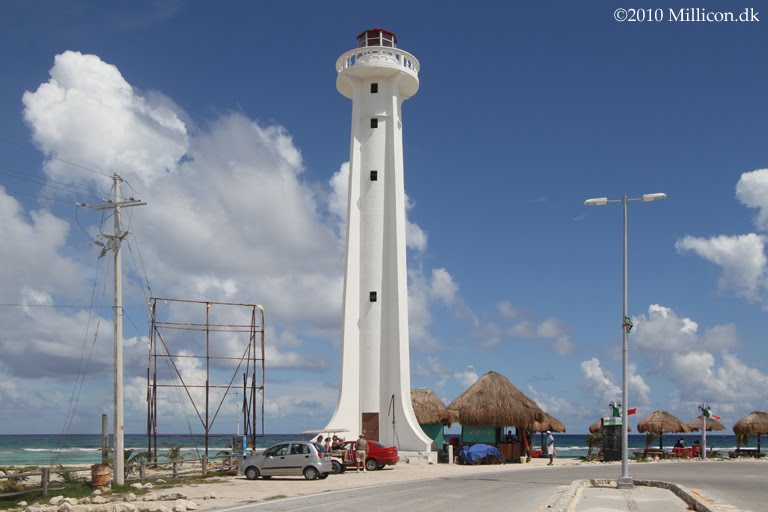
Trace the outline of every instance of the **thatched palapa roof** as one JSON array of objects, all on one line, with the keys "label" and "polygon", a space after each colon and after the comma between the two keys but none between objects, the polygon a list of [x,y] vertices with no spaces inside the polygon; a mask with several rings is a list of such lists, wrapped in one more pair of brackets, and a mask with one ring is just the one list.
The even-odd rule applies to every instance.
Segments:
[{"label": "thatched palapa roof", "polygon": [[[600,418],[594,423],[589,427],[589,432],[592,433],[601,432],[602,430],[602,418]],[[628,432],[632,432],[632,428],[631,425],[628,425]]]},{"label": "thatched palapa roof", "polygon": [[560,433],[566,433],[566,428],[563,423],[554,417],[549,414],[545,412],[544,415],[545,416],[543,421],[535,421],[531,430],[534,432],[544,432],[548,431]]},{"label": "thatched palapa roof", "polygon": [[459,411],[461,425],[476,425],[515,426],[530,430],[535,422],[544,420],[544,413],[535,402],[520,391],[504,376],[494,371],[489,371],[449,405],[448,409]]},{"label": "thatched palapa roof", "polygon": [[734,433],[738,435],[745,434],[768,434],[768,413],[758,411],[754,411],[741,419],[734,424],[733,429]]},{"label": "thatched palapa roof", "polygon": [[[725,426],[721,423],[713,418],[707,418],[706,423],[706,431],[721,431],[725,430]],[[700,431],[702,427],[702,421],[701,417],[698,417],[688,423],[688,427],[693,431]]]},{"label": "thatched palapa roof", "polygon": [[690,428],[684,423],[676,417],[668,412],[659,410],[652,413],[637,424],[638,431],[642,433],[649,432],[660,436],[664,431],[675,433],[690,432]]},{"label": "thatched palapa roof", "polygon": [[414,411],[419,424],[425,425],[435,423],[442,423],[449,426],[453,423],[458,422],[459,415],[457,411],[447,409],[444,404],[435,394],[431,389],[425,388],[411,389],[411,398]]}]

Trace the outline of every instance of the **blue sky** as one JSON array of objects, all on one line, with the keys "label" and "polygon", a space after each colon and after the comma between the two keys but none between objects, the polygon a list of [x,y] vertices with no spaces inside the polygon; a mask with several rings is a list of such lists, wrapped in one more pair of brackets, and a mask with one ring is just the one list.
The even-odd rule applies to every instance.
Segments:
[{"label": "blue sky", "polygon": [[[93,203],[109,192],[110,180],[64,161],[109,174],[118,171],[147,206],[132,209],[129,243],[142,259],[155,296],[265,304],[267,324],[267,433],[295,432],[324,426],[333,410],[337,394],[343,257],[344,164],[348,160],[351,104],[335,90],[335,61],[365,28],[384,27],[397,33],[400,47],[420,59],[420,91],[403,106],[407,215],[420,237],[409,240],[412,386],[432,388],[447,404],[487,371],[499,371],[576,433],[583,432],[621,393],[621,206],[584,207],[586,198],[666,192],[667,201],[629,206],[629,311],[636,325],[630,337],[632,370],[631,403],[643,415],[664,408],[688,422],[707,401],[729,427],[747,412],[768,407],[768,356],[763,348],[768,290],[765,250],[768,204],[766,72],[758,57],[768,43],[764,23],[615,22],[616,2],[552,2],[547,5],[501,5],[497,2],[249,2],[141,2],[122,5],[85,2],[24,1],[0,4],[0,158],[0,206],[3,222],[0,358],[0,402],[5,412],[0,433],[30,432],[28,417],[40,417],[39,432],[59,432],[69,404],[82,348],[96,342],[70,431],[98,432],[101,412],[111,413],[111,312],[101,290],[110,277],[89,238],[98,234],[100,215],[74,206],[75,201]],[[145,272],[125,257],[127,432],[143,433],[147,326]],[[169,401],[167,430],[184,430],[180,406]],[[701,1],[702,9],[742,11],[748,4]],[[95,277],[98,292],[91,329],[86,331],[88,308],[60,307],[89,305]],[[649,2],[645,8],[680,8],[680,3]],[[234,423],[234,400],[227,420],[217,430],[227,432]]]}]

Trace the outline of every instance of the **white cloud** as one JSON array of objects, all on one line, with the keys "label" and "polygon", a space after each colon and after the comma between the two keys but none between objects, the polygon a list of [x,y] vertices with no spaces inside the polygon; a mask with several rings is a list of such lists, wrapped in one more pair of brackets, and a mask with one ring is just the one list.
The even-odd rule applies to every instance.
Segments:
[{"label": "white cloud", "polygon": [[747,403],[752,402],[763,405],[768,394],[768,375],[757,369],[749,367],[733,354],[727,352],[723,353],[721,366],[717,368],[717,362],[715,356],[709,352],[699,351],[692,351],[687,353],[680,354],[670,360],[669,364],[671,375],[679,385],[683,396],[691,397],[695,401],[717,402],[723,404],[730,402],[742,406]]},{"label": "white cloud", "polygon": [[431,284],[431,294],[433,298],[438,299],[445,303],[447,305],[452,305],[456,299],[458,291],[458,286],[449,272],[443,268],[432,269]]},{"label": "white cloud", "polygon": [[497,310],[503,320],[514,322],[510,325],[500,326],[492,322],[485,322],[481,329],[477,331],[476,335],[482,347],[489,348],[495,348],[505,337],[516,338],[536,338],[542,340],[554,341],[551,348],[560,356],[567,356],[573,352],[573,344],[566,328],[557,318],[551,317],[539,323],[529,319],[527,314],[516,308],[508,301],[503,301],[495,305]]},{"label": "white cloud", "polygon": [[648,316],[642,315],[633,318],[634,328],[631,335],[633,343],[639,347],[654,352],[678,352],[691,347],[695,344],[698,325],[688,318],[681,318],[670,308],[652,304],[648,310]]},{"label": "white cloud", "polygon": [[[55,57],[49,81],[41,85],[34,93],[26,92],[23,97],[25,120],[32,130],[34,138],[47,154],[54,154],[60,159],[89,164],[98,163],[96,168],[128,171],[146,185],[165,173],[176,169],[177,163],[187,150],[188,143],[186,127],[175,112],[156,100],[154,106],[130,86],[115,66],[106,63],[94,55],[84,55],[78,52],[67,51]],[[94,179],[93,175],[57,160],[51,160],[46,163],[46,170],[51,178],[79,182]]]},{"label": "white cloud", "polygon": [[761,169],[750,172],[743,173],[738,182],[736,188],[736,195],[740,202],[746,206],[752,208],[756,208],[759,210],[755,221],[756,226],[759,230],[764,232],[768,230],[768,169]]},{"label": "white cloud", "polygon": [[691,251],[713,263],[722,267],[722,274],[719,280],[719,286],[722,291],[732,290],[738,295],[753,300],[758,298],[758,294],[765,286],[766,257],[764,251],[765,237],[757,234],[748,234],[736,236],[729,236],[723,235],[710,238],[699,238],[688,236],[677,241],[675,245],[678,252]]},{"label": "white cloud", "polygon": [[610,402],[621,398],[621,387],[614,383],[612,376],[604,371],[600,365],[600,361],[596,357],[589,360],[583,361],[580,365],[581,369],[587,389],[588,395],[596,397],[601,407],[606,406]]}]

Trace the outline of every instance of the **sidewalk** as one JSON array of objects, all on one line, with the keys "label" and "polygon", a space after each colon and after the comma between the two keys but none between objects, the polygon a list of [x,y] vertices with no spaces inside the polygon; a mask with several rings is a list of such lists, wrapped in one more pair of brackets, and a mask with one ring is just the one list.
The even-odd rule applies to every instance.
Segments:
[{"label": "sidewalk", "polygon": [[661,488],[641,486],[636,486],[632,489],[627,490],[605,487],[584,487],[575,498],[575,506],[571,509],[577,512],[593,512],[618,511],[641,512],[680,512],[689,510],[688,506],[678,497],[669,490]]}]

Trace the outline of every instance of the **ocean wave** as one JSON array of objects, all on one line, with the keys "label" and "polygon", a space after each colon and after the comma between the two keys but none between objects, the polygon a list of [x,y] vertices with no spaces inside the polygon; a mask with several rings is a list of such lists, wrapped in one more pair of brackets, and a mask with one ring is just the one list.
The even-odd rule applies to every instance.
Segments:
[{"label": "ocean wave", "polygon": [[53,448],[23,448],[22,451],[29,452],[64,452],[68,453],[73,452],[88,452],[101,451],[101,448],[89,448],[75,447],[57,448],[51,447]]}]

